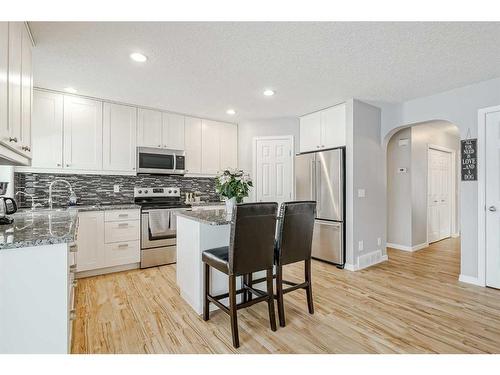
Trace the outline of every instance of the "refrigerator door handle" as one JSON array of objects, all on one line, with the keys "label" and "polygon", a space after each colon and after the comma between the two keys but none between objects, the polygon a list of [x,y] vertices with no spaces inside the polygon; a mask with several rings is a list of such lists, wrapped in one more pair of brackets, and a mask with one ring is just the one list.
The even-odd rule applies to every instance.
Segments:
[{"label": "refrigerator door handle", "polygon": [[314,157],[312,161],[311,159],[310,171],[310,175],[311,177],[310,181],[311,191],[311,197],[310,195],[311,200],[315,200],[316,198],[316,177],[315,162]]},{"label": "refrigerator door handle", "polygon": [[321,188],[321,163],[320,161],[316,161],[315,176],[315,197],[317,204],[317,215],[319,218],[319,212],[321,209],[320,196],[319,191]]}]

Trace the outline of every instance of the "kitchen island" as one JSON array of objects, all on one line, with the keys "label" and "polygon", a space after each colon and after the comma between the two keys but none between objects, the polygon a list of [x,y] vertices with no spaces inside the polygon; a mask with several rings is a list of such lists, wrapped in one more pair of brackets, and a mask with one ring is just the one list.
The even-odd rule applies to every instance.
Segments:
[{"label": "kitchen island", "polygon": [[[177,214],[177,283],[182,297],[194,310],[197,314],[201,315],[203,310],[203,273],[202,252],[206,250],[229,245],[230,238],[231,216],[226,213],[225,209],[212,209],[214,210],[191,211],[182,211]],[[228,276],[215,269],[211,268],[211,295],[228,293]],[[254,274],[255,279],[264,276],[265,272],[258,272]],[[237,278],[237,288],[241,288],[241,278]],[[210,310],[217,310],[215,306],[211,303]],[[228,304],[227,299],[223,299],[221,303]],[[238,303],[242,296],[238,295]]]}]

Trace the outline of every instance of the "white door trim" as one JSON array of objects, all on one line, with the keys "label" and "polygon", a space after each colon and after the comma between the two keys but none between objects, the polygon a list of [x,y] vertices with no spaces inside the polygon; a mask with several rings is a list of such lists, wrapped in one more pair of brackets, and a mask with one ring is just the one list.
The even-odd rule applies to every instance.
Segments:
[{"label": "white door trim", "polygon": [[292,154],[291,161],[291,172],[290,176],[291,180],[290,182],[292,187],[292,196],[295,200],[295,169],[294,165],[295,159],[295,144],[293,135],[284,135],[282,136],[260,136],[252,138],[252,173],[253,187],[251,191],[251,195],[252,201],[256,201],[256,189],[257,183],[256,179],[257,175],[256,171],[257,157],[257,140],[288,140]]},{"label": "white door trim", "polygon": [[[457,209],[456,205],[457,197],[456,191],[457,185],[457,176],[456,155],[456,151],[452,149],[443,146],[431,144],[427,144],[427,179],[429,179],[429,150],[432,149],[452,154],[451,155],[451,170],[450,177],[451,181],[450,185],[451,189],[451,200],[450,211],[451,219],[450,224],[451,229],[450,233],[451,237],[455,236],[458,232],[456,216]],[[427,244],[429,244],[429,233],[428,229],[429,225],[428,221],[429,215],[428,193],[426,197],[427,211]],[[428,180],[427,185],[428,187]]]},{"label": "white door trim", "polygon": [[485,140],[486,134],[486,114],[500,111],[500,106],[493,106],[478,110],[478,129],[477,148],[478,152],[477,157],[477,165],[478,199],[478,236],[477,240],[478,250],[478,260],[477,281],[478,285],[486,286],[486,189],[485,180],[486,168],[485,164],[486,158]]}]

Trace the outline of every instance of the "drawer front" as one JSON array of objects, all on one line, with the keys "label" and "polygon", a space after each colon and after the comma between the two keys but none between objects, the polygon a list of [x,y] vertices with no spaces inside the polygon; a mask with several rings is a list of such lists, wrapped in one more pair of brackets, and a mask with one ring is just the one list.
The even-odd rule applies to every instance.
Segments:
[{"label": "drawer front", "polygon": [[127,264],[140,262],[140,243],[137,239],[137,241],[121,242],[111,243],[105,245],[105,259],[106,267],[118,266]]},{"label": "drawer front", "polygon": [[119,210],[105,211],[105,221],[122,221],[139,220],[140,218],[140,210],[138,209],[132,209],[130,210]]},{"label": "drawer front", "polygon": [[140,221],[128,221],[106,222],[105,225],[105,243],[121,242],[134,241],[140,239]]}]

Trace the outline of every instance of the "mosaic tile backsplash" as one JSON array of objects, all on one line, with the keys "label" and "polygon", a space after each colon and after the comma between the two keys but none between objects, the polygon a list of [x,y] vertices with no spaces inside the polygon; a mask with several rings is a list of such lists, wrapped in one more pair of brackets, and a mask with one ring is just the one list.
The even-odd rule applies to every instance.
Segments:
[{"label": "mosaic tile backsplash", "polygon": [[[220,197],[215,191],[215,178],[187,177],[171,175],[148,175],[130,176],[108,175],[51,174],[39,173],[22,173],[16,172],[14,177],[15,185],[15,191],[22,191],[34,195],[36,203],[48,206],[48,192],[49,184],[56,179],[65,179],[71,184],[78,199],[78,205],[113,204],[121,204],[134,203],[133,190],[135,186],[148,187],[166,186],[171,187],[180,187],[183,200],[186,193],[196,193],[200,196],[202,201],[219,201]],[[69,198],[68,186],[56,183],[53,187],[53,196],[54,206],[67,206]],[[31,207],[31,199],[20,194],[16,197],[20,207],[27,208]],[[121,191],[114,194],[114,185],[119,185]]]}]

